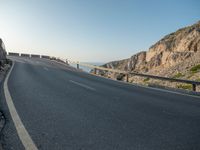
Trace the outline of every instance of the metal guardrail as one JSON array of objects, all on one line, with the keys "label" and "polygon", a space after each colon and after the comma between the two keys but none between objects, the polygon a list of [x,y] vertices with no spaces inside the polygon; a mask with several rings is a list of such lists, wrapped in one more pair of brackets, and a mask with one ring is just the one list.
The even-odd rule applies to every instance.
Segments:
[{"label": "metal guardrail", "polygon": [[200,82],[189,80],[179,79],[164,77],[151,75],[143,74],[138,73],[130,72],[130,74],[138,76],[150,78],[155,79],[168,81],[173,82],[178,82],[190,84],[192,85],[192,90],[195,91],[196,91],[196,86],[199,85],[200,85]]},{"label": "metal guardrail", "polygon": [[189,80],[179,79],[164,77],[152,75],[138,73],[136,72],[130,72],[124,71],[113,69],[101,67],[93,65],[82,63],[76,62],[77,64],[77,69],[79,69],[79,65],[86,66],[84,67],[89,67],[94,69],[94,73],[95,75],[98,69],[101,70],[113,72],[117,73],[121,73],[125,75],[126,75],[126,80],[128,83],[129,79],[129,75],[132,75],[137,76],[150,78],[159,80],[163,80],[173,82],[178,82],[182,83],[191,84],[192,86],[192,90],[195,91],[196,91],[196,86],[200,85],[200,82],[196,81]]},{"label": "metal guardrail", "polygon": [[135,72],[130,72],[114,69],[102,67],[89,64],[83,63],[81,63],[77,61],[66,61],[66,59],[62,59],[54,57],[52,57],[45,55],[22,54],[9,52],[8,55],[13,56],[30,57],[35,57],[49,59],[54,61],[58,61],[56,62],[66,64],[68,65],[68,63],[76,64],[78,70],[80,67],[80,65],[91,68],[95,69],[94,70],[94,74],[98,73],[97,72],[97,70],[102,70],[111,72],[124,74],[126,77],[126,81],[129,82],[129,75],[132,75],[137,76],[150,78],[159,80],[163,80],[173,82],[178,82],[182,83],[191,84],[192,86],[192,90],[195,91],[196,91],[196,86],[200,85],[200,82],[196,81],[180,79],[171,78],[158,76],[153,75],[143,74]]}]

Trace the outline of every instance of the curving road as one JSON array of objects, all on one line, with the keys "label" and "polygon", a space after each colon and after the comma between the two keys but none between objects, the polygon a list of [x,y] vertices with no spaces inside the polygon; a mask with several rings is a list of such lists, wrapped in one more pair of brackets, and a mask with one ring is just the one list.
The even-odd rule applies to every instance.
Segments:
[{"label": "curving road", "polygon": [[[7,85],[14,105],[23,125],[37,148],[43,150],[76,150],[196,150],[200,149],[200,98],[175,93],[171,92],[147,88],[118,82],[94,76],[47,60],[15,57],[11,57],[15,64],[9,77]],[[20,150],[24,148],[11,117],[2,88],[1,93],[1,104],[8,120],[3,132],[3,145],[5,149]]]}]

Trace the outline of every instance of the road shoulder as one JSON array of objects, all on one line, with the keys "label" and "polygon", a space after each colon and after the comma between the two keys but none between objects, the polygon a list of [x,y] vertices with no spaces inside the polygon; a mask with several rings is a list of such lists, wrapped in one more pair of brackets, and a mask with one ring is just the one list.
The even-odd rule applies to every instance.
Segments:
[{"label": "road shoulder", "polygon": [[[18,150],[16,149],[22,150],[24,149],[19,139],[11,117],[6,103],[5,98],[3,86],[5,79],[11,67],[11,61],[10,64],[5,65],[5,66],[2,71],[1,69],[0,76],[0,111],[2,115],[1,117],[0,115],[1,120],[0,121],[0,150]],[[14,147],[16,146],[20,147],[18,148]]]},{"label": "road shoulder", "polygon": [[[1,104],[0,107],[0,150],[2,149],[3,150],[3,145],[2,147],[3,141],[3,136],[4,138],[3,134],[3,130],[5,126],[6,122],[6,120],[5,115]],[[11,67],[11,64],[5,64],[4,67],[1,67],[0,72],[0,86],[2,89],[4,81],[6,76],[8,72]],[[0,98],[0,101],[2,101],[2,98]]]}]

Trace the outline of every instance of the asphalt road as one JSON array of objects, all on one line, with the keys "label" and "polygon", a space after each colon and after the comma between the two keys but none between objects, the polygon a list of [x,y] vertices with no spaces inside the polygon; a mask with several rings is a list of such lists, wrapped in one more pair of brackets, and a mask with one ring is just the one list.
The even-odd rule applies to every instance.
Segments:
[{"label": "asphalt road", "polygon": [[[118,82],[84,73],[46,60],[38,59],[30,59],[13,57],[15,64],[8,80],[8,86],[14,105],[23,124],[38,149],[45,150],[140,150],[200,150],[200,98],[163,91]],[[23,145],[19,138],[9,112],[2,87],[1,90],[1,106],[6,116],[7,120],[6,126],[3,131],[3,135],[2,139],[4,148],[10,150],[10,149],[19,150],[24,149]]]}]

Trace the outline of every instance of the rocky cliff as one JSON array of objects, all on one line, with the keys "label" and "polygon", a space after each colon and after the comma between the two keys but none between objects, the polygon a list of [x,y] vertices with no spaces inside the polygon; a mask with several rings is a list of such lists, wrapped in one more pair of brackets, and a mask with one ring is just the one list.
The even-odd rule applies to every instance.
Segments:
[{"label": "rocky cliff", "polygon": [[[130,71],[134,71],[142,73],[172,77],[179,73],[188,71],[196,65],[200,64],[200,21],[193,25],[177,30],[177,31],[166,36],[156,43],[150,47],[148,51],[143,51],[136,54],[131,57],[131,58],[123,60],[111,62],[103,65],[103,67],[116,69],[121,70]],[[116,78],[117,74],[113,74],[109,72],[100,71],[101,75],[108,76],[106,77]],[[137,78],[132,78],[131,82],[140,82],[144,80],[136,77]],[[194,79],[190,77],[186,79]]]},{"label": "rocky cliff", "polygon": [[0,40],[0,61],[2,61],[6,60],[6,52],[4,44],[1,38]]}]

